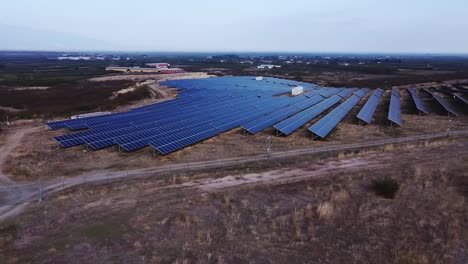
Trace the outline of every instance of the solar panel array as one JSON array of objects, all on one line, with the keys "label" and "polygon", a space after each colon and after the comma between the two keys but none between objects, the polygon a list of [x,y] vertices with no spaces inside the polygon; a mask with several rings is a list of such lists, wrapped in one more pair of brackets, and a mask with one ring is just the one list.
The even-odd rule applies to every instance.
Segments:
[{"label": "solar panel array", "polygon": [[410,94],[416,107],[420,113],[428,114],[428,112],[424,103],[421,99],[417,93],[417,91],[413,88],[409,88],[408,91]]},{"label": "solar panel array", "polygon": [[423,90],[432,96],[438,103],[443,108],[447,111],[450,116],[450,114],[456,116],[458,115],[458,114],[451,104],[449,103],[444,99],[436,93],[433,92],[426,88],[423,89]]},{"label": "solar panel array", "polygon": [[[325,98],[318,93],[332,91],[337,92],[347,90],[333,88],[321,89],[316,85],[307,83],[273,78],[265,78],[261,81],[256,81],[254,77],[224,77],[220,78],[181,80],[174,80],[160,83],[172,87],[177,87],[179,94],[177,99],[141,107],[125,112],[80,119],[66,120],[47,123],[50,129],[87,130],[55,137],[61,146],[68,147],[85,144],[90,148],[95,150],[117,145],[122,150],[131,151],[150,146],[162,154],[170,153],[177,150],[238,127],[253,124],[254,130],[265,126],[271,126],[287,117],[284,113],[291,115],[308,108]],[[307,92],[303,95],[292,97],[288,95],[292,88],[299,85]]]},{"label": "solar panel array", "polygon": [[[227,77],[200,79],[174,80],[166,81],[160,84],[178,89],[178,95],[175,99],[136,108],[123,112],[85,118],[52,122],[48,123],[50,130],[67,129],[75,132],[54,137],[62,147],[84,145],[95,150],[117,145],[121,151],[133,151],[150,146],[159,153],[168,154],[236,128],[240,128],[251,134],[256,134],[269,128],[274,128],[279,135],[289,135],[325,113],[329,112],[310,126],[308,130],[318,137],[325,138],[368,93],[369,89],[320,87],[314,84],[268,77],[258,81],[254,77],[246,76],[242,77]],[[373,91],[357,116],[362,121],[370,123],[383,94],[381,88]],[[392,122],[401,126],[400,93],[394,88],[391,93],[389,118]],[[291,89],[296,86],[303,86],[305,92],[298,96],[290,96]],[[410,89],[411,95],[415,92]],[[420,103],[418,109],[422,108]]]},{"label": "solar panel array", "polygon": [[401,108],[400,93],[398,89],[397,88],[393,88],[391,92],[390,105],[389,109],[388,118],[391,122],[400,126],[404,125],[403,124],[401,114]]},{"label": "solar panel array", "polygon": [[341,101],[343,99],[336,94],[326,99],[315,105],[314,106],[284,120],[273,126],[278,132],[278,134],[289,135],[316,117]]},{"label": "solar panel array", "polygon": [[366,103],[357,116],[358,119],[368,124],[370,124],[374,115],[376,109],[383,94],[383,90],[379,88],[380,89],[376,89],[368,99]]},{"label": "solar panel array", "polygon": [[307,129],[315,135],[324,138],[328,135],[351,110],[365,95],[368,91],[368,89],[362,89],[352,95],[343,103],[338,106],[338,107],[334,109],[324,117]]}]

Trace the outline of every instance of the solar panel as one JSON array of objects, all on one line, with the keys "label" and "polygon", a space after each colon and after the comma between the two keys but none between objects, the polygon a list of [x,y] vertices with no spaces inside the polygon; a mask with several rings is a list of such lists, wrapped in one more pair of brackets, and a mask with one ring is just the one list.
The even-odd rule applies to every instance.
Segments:
[{"label": "solar panel", "polygon": [[383,90],[379,88],[380,89],[376,89],[368,99],[366,103],[360,111],[357,116],[358,119],[368,124],[370,124],[374,115],[376,109],[383,94]]},{"label": "solar panel", "polygon": [[425,88],[426,89],[422,89],[433,96],[433,97],[443,109],[445,109],[449,115],[452,115],[457,116],[458,114],[450,103],[449,103],[439,95],[436,93],[434,93],[429,90]]},{"label": "solar panel", "polygon": [[280,134],[289,135],[316,117],[342,100],[342,98],[336,94],[328,98],[313,106],[295,115],[290,117],[273,126]]},{"label": "solar panel", "polygon": [[[345,102],[338,106],[335,114],[318,133],[324,135],[323,131],[329,128],[330,124],[338,123],[355,104],[368,93],[368,89],[320,87],[314,84],[268,77],[258,81],[252,76],[197,79],[189,79],[164,81],[159,84],[175,88],[178,92],[177,98],[132,109],[128,111],[101,116],[70,120],[48,122],[49,129],[58,129],[81,130],[54,137],[62,147],[70,147],[84,144],[95,150],[117,145],[122,150],[131,151],[148,146],[153,147],[158,152],[165,155],[230,130],[241,127],[254,135],[272,126],[280,133],[288,135],[348,97]],[[291,87],[304,86],[305,94],[298,96],[290,97]]]},{"label": "solar panel", "polygon": [[390,105],[389,109],[388,118],[391,122],[400,126],[403,124],[401,116],[401,109],[400,94],[398,89],[394,88],[393,87],[391,94]]},{"label": "solar panel", "polygon": [[317,122],[310,126],[308,130],[312,132],[316,136],[323,138],[327,137],[329,134],[339,123],[351,110],[362,98],[357,95],[352,95],[343,103],[334,109],[324,117]]},{"label": "solar panel", "polygon": [[256,134],[293,115],[319,102],[323,100],[323,97],[319,96],[311,98],[289,106],[285,108],[279,110],[243,125],[241,127],[251,134]]},{"label": "solar panel", "polygon": [[428,114],[428,112],[424,103],[418,95],[416,90],[412,88],[409,88],[408,91],[410,94],[416,107],[420,113]]}]

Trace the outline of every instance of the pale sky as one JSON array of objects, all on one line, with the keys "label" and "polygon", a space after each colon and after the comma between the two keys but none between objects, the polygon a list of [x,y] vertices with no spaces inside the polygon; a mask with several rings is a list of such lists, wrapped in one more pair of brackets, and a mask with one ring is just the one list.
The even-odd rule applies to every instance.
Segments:
[{"label": "pale sky", "polygon": [[[148,51],[279,51],[302,52],[406,52],[429,53],[468,53],[468,0],[447,0],[443,1],[429,0],[292,0],[237,0],[233,1],[211,0],[82,0],[78,1],[56,0],[19,0],[9,1],[3,0],[0,9],[0,24],[40,31],[47,31],[72,34],[83,38],[97,40],[96,49]],[[2,38],[9,38],[3,33],[0,37],[0,49]],[[34,38],[29,43],[34,47]]]}]

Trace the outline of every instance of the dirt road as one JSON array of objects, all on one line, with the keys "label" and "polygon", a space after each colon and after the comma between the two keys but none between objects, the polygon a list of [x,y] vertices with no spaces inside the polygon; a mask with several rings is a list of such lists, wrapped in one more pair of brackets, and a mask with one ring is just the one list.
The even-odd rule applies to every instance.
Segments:
[{"label": "dirt road", "polygon": [[13,130],[13,133],[9,134],[4,145],[0,147],[0,186],[6,184],[12,184],[13,182],[4,174],[2,169],[5,162],[9,154],[17,147],[24,135],[38,130],[40,128],[34,127],[36,128],[30,128],[17,130]]}]

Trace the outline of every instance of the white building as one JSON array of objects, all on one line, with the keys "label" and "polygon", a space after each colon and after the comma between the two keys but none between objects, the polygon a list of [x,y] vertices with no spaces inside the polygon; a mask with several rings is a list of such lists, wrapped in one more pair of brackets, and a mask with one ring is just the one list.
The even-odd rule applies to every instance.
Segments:
[{"label": "white building", "polygon": [[279,65],[266,64],[262,64],[256,67],[259,69],[270,69],[277,68],[281,68],[281,66]]}]

